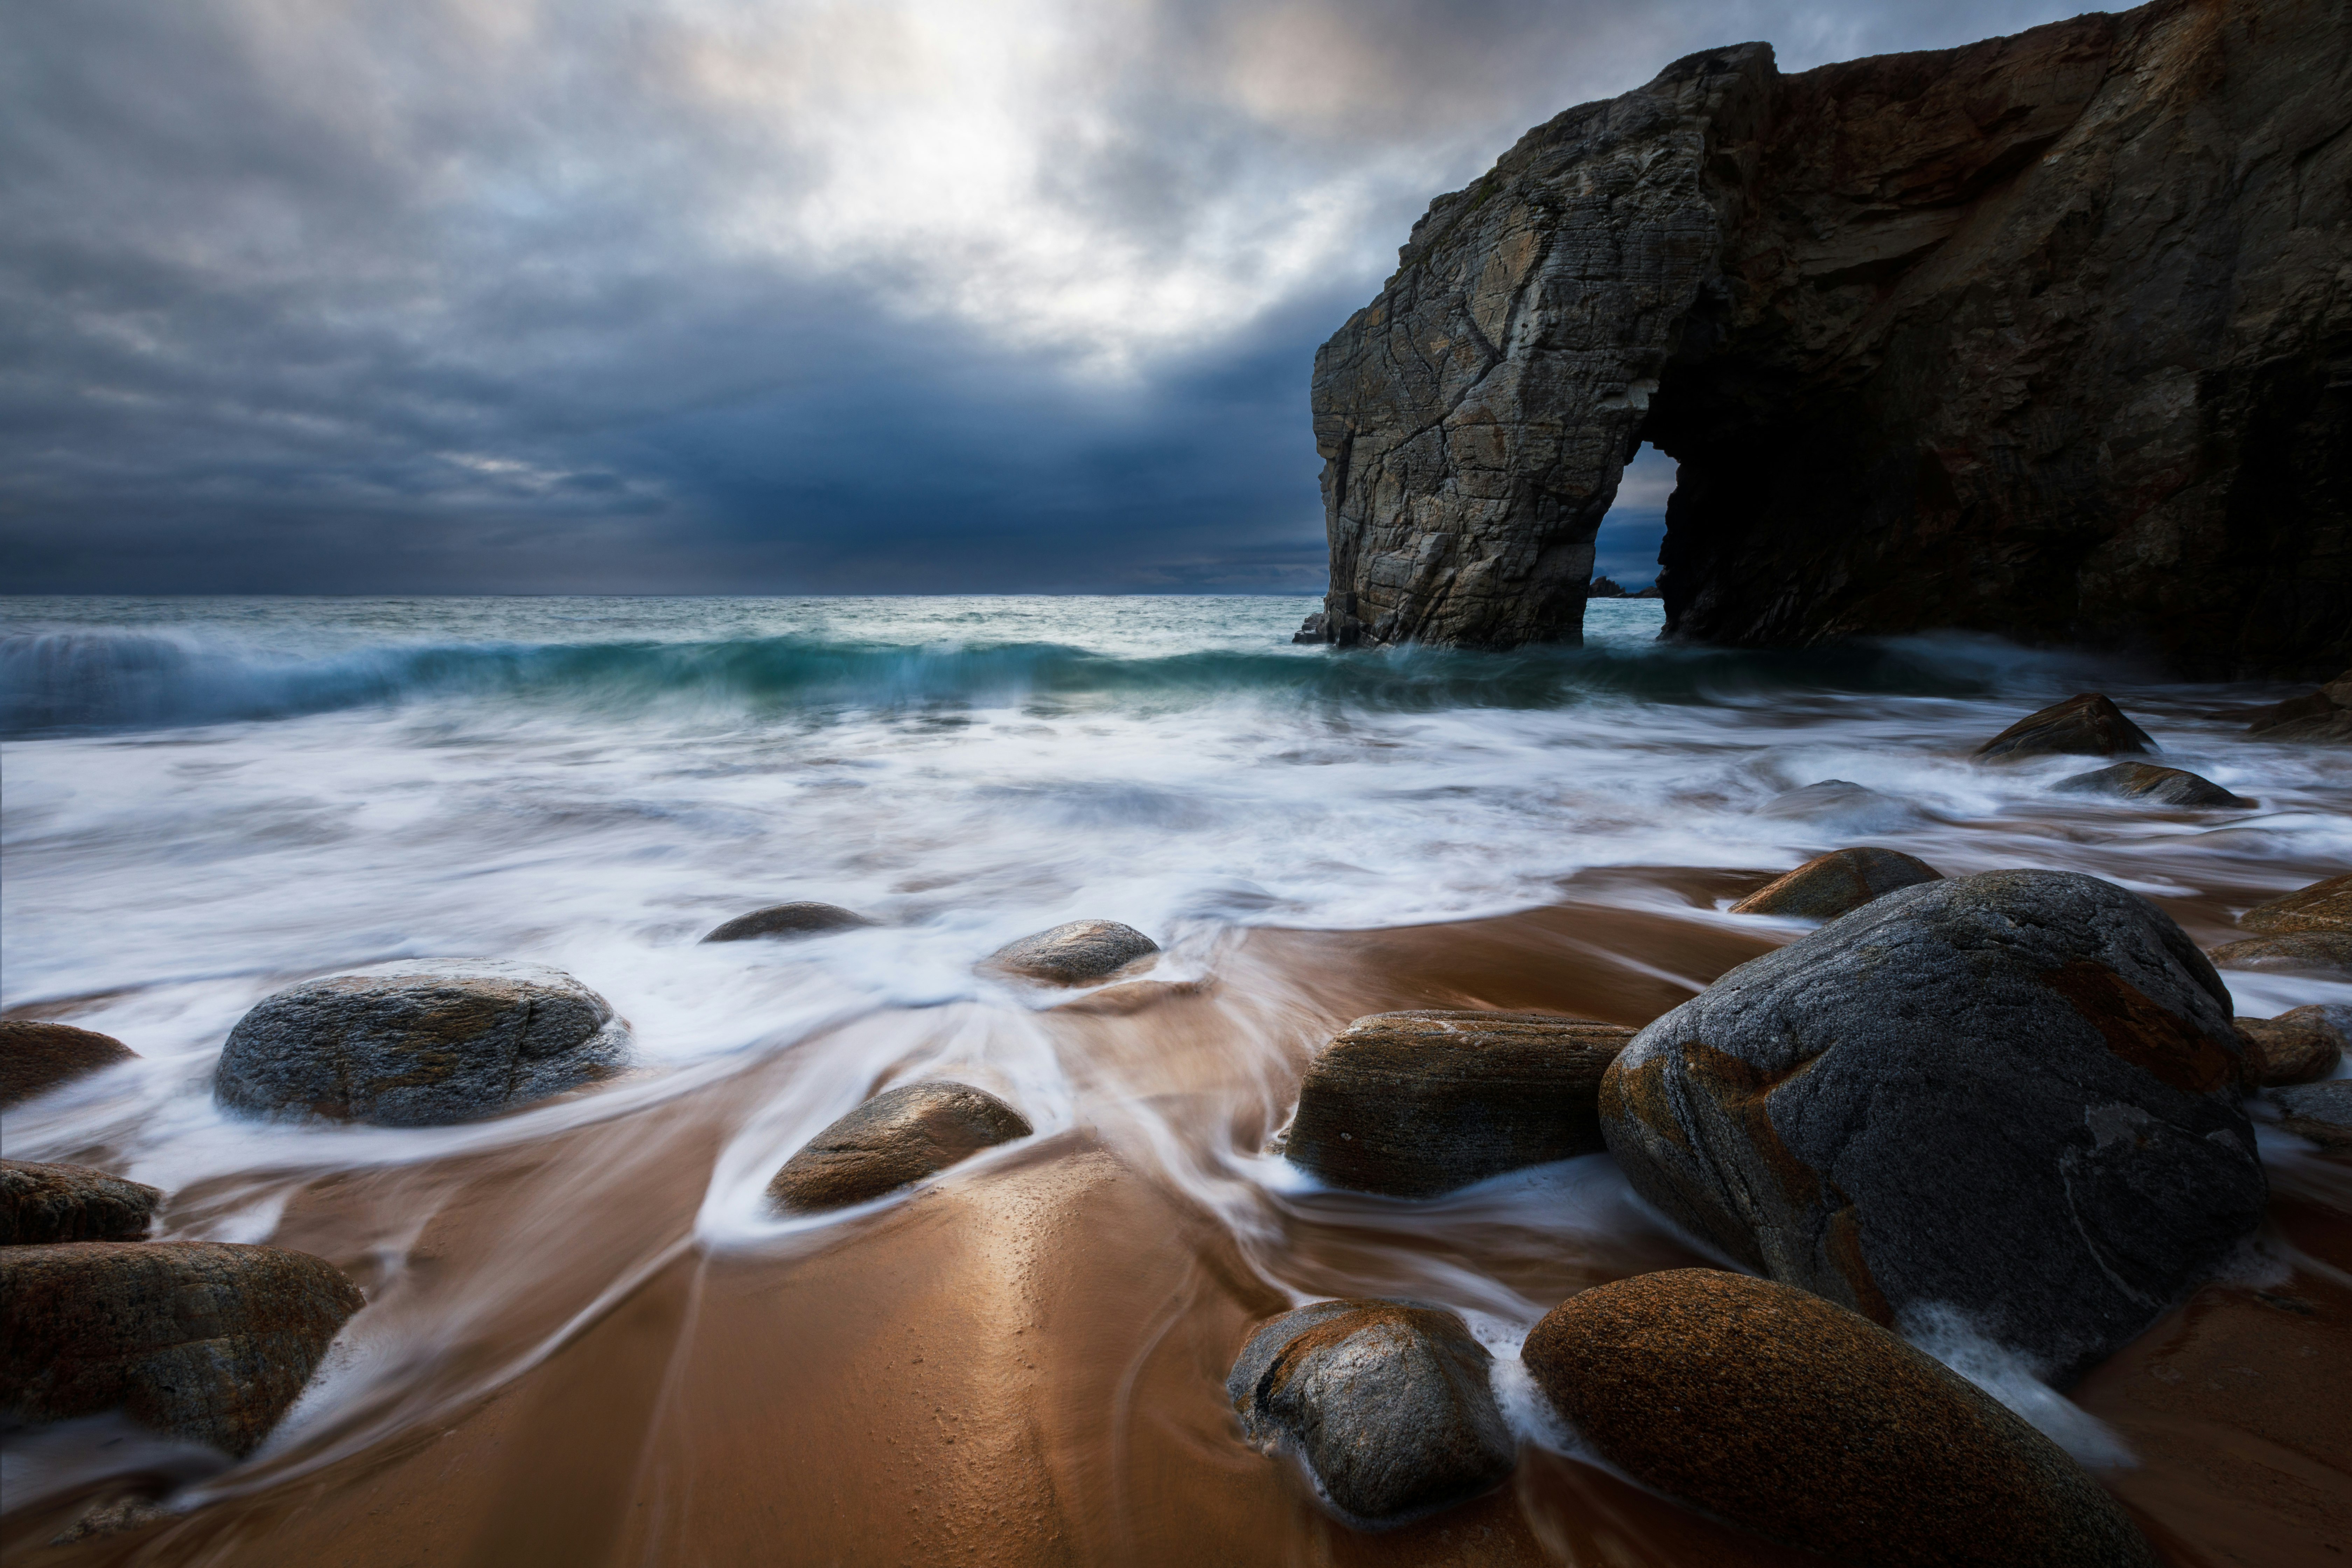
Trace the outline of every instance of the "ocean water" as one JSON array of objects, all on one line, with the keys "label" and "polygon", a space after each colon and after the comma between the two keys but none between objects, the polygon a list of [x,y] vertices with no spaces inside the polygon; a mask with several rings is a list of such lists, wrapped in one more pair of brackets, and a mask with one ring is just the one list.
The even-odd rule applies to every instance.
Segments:
[{"label": "ocean water", "polygon": [[[1889,843],[1955,874],[2020,864],[2089,871],[2223,922],[2231,910],[2352,866],[2352,778],[2326,749],[2251,742],[2226,710],[2287,689],[2170,686],[2134,665],[1952,637],[1768,656],[1661,645],[1655,601],[1595,601],[1581,649],[1358,652],[1288,643],[1312,600],[1268,597],[820,599],[5,599],[0,613],[0,1005],[114,1034],[142,1058],[10,1116],[13,1158],[104,1156],[123,1175],[204,1196],[170,1214],[173,1237],[262,1241],[320,1173],[421,1166],[630,1118],[772,1059],[694,1173],[704,1193],[692,1231],[566,1274],[571,1305],[429,1394],[449,1408],[539,1355],[684,1247],[771,1248],[843,1220],[774,1221],[758,1194],[785,1153],[881,1082],[952,1071],[1015,1097],[1043,1134],[1113,1123],[1193,1202],[1223,1218],[1265,1279],[1299,1299],[1333,1286],[1329,1269],[1290,1268],[1279,1241],[1314,1186],[1234,1132],[1237,1096],[1276,1123],[1306,1039],[1295,1009],[1235,1034],[1227,1088],[1158,1099],[1075,1064],[1041,1010],[1065,999],[992,980],[974,964],[1009,940],[1073,918],[1124,920],[1166,947],[1158,979],[1215,979],[1253,930],[1369,931],[1535,909],[1579,875],[1624,866],[1781,868],[1838,844]],[[298,978],[384,959],[483,955],[557,964],[604,994],[633,1024],[644,1072],[608,1089],[476,1127],[408,1131],[230,1121],[209,1100],[210,1068],[229,1026],[261,996]],[[424,1416],[418,1371],[553,1278],[515,1257],[456,1296],[403,1275],[401,1237],[384,1235],[371,1313],[296,1423],[321,1457],[352,1451]],[[1463,1306],[1506,1352],[1545,1304],[1471,1259],[1430,1260],[1430,1214],[1514,1226],[1547,1242],[1643,1226],[1603,1161],[1432,1209],[1359,1217],[1395,1256],[1366,1279]],[[2159,811],[2049,792],[2082,758],[1979,767],[1969,750],[2032,708],[2085,689],[2111,693],[2184,765],[2256,802],[2231,812]],[[802,942],[698,945],[726,918],[797,898],[850,905],[881,923]],[[2242,1013],[2352,997],[2352,986],[2287,977],[2231,975]],[[1878,798],[1828,817],[1759,811],[1786,791],[1829,778],[1866,784]],[[1632,879],[1591,897],[1737,925]]]}]

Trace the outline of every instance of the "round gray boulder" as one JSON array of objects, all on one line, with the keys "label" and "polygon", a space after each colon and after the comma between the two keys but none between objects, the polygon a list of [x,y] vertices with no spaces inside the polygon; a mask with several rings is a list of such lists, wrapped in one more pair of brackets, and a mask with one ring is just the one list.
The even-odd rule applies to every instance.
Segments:
[{"label": "round gray boulder", "polygon": [[997,951],[988,961],[991,968],[1059,985],[1085,984],[1108,977],[1139,959],[1159,952],[1159,945],[1143,932],[1116,921],[1079,920],[1016,941]]},{"label": "round gray boulder", "polygon": [[11,1246],[102,1240],[131,1240],[144,1236],[164,1194],[157,1189],[85,1166],[0,1160],[0,1245]]},{"label": "round gray boulder", "polygon": [[271,995],[250,1010],[231,1031],[215,1071],[215,1099],[228,1110],[263,1115],[302,1113],[395,1127],[442,1125],[485,1118],[614,1074],[629,1062],[629,1030],[604,998],[564,973],[544,965],[483,960],[401,961],[303,983]]},{"label": "round gray boulder", "polygon": [[1255,1331],[1239,1354],[1225,1384],[1227,1396],[1250,1442],[1269,1449],[1286,1446],[1297,1451],[1333,1508],[1354,1522],[1390,1524],[1468,1500],[1498,1485],[1515,1467],[1517,1447],[1491,1393],[1490,1355],[1452,1310],[1402,1300],[1355,1300],[1317,1302],[1269,1321]]},{"label": "round gray boulder", "polygon": [[2137,895],[2086,875],[2036,870],[1992,872],[1902,889],[1740,967],[1643,1029],[1608,1071],[1600,1098],[1605,1138],[1638,1192],[1727,1255],[1887,1324],[1940,1304],[2067,1380],[2140,1332],[2184,1292],[2214,1271],[2263,1216],[2267,1187],[2237,1090],[2243,1068],[2226,991],[2204,957],[2170,919]]}]

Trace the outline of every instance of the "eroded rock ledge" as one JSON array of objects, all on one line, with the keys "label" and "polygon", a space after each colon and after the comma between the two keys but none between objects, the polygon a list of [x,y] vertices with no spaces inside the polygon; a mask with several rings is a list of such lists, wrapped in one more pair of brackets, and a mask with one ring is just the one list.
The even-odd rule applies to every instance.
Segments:
[{"label": "eroded rock ledge", "polygon": [[2159,652],[2189,674],[2330,674],[2352,659],[2352,19],[2318,0],[2163,1],[2119,15],[2091,15],[1955,50],[1880,57],[1783,76],[1762,43],[1689,56],[1633,93],[1570,110],[1527,134],[1483,179],[1431,205],[1381,294],[1318,351],[1313,389],[1333,584],[1306,638],[1490,646],[1578,640],[1596,531],[1630,454],[1652,440],[1681,464],[1663,556],[1668,635],[1739,645],[1801,645],[1842,636],[1952,627]]}]

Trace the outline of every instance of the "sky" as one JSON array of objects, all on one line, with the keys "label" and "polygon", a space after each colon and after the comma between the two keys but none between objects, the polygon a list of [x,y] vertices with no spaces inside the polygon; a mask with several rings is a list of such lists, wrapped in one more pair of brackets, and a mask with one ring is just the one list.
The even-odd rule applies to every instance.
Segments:
[{"label": "sky", "polygon": [[[15,593],[590,593],[1321,592],[1326,559],[1307,399],[1313,349],[1377,293],[1414,217],[1561,108],[1636,88],[1677,56],[1733,41],[1771,41],[1784,70],[1889,50],[1948,47],[2074,14],[2070,5],[1890,0],[78,0],[0,6],[0,589]],[[1645,450],[1602,534],[1599,569],[1631,588],[1650,581],[1673,465]]]}]

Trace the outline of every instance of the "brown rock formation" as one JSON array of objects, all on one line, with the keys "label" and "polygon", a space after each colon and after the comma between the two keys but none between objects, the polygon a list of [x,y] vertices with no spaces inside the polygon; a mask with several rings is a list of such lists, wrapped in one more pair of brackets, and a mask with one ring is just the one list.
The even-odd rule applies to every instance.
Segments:
[{"label": "brown rock formation", "polygon": [[2322,931],[2352,931],[2352,874],[2346,874],[2314,883],[2278,899],[2249,910],[2238,917],[2238,924],[2249,930],[2272,934]]},{"label": "brown rock formation", "polygon": [[110,1036],[55,1022],[11,1019],[0,1021],[0,1109],[13,1106],[66,1082],[135,1058],[136,1054]]},{"label": "brown rock formation", "polygon": [[100,1240],[131,1240],[145,1236],[163,1193],[85,1166],[0,1160],[0,1245],[14,1246]]},{"label": "brown rock formation", "polygon": [[2285,1087],[2325,1079],[2333,1075],[2352,1038],[2352,1005],[2317,1004],[2294,1008],[2272,1018],[2240,1017],[2232,1020],[2244,1047],[2245,1080],[2253,1087]]},{"label": "brown rock formation", "polygon": [[968,1085],[937,1079],[903,1086],[880,1093],[826,1127],[786,1162],[768,1185],[768,1197],[780,1212],[817,1212],[870,1200],[938,1173],[986,1148],[1032,1134],[1033,1127],[1020,1113],[997,1097]]},{"label": "brown rock formation", "polygon": [[1899,889],[1941,879],[1941,873],[1914,856],[1873,846],[1836,850],[1807,861],[1731,906],[1733,913],[1832,920]]},{"label": "brown rock formation", "polygon": [[1306,634],[1339,643],[1577,641],[1595,531],[1639,443],[1654,441],[1681,465],[1662,554],[1669,636],[1763,647],[1943,626],[2157,650],[2193,673],[2333,673],[2351,659],[2352,289],[2347,282],[2352,16],[2318,0],[2161,0],[2119,16],[2095,14],[1955,50],[1881,57],[1783,77],[1761,43],[1689,56],[1633,93],[1570,110],[1528,133],[1482,179],[1432,204],[1382,292],[1318,352],[1312,391],[1331,552],[1331,594]]}]

